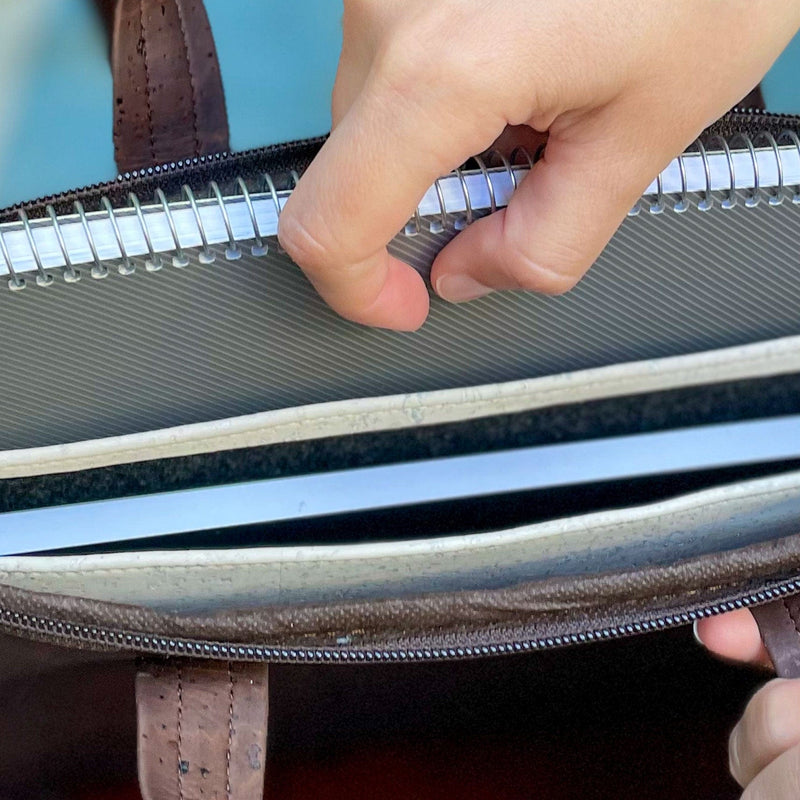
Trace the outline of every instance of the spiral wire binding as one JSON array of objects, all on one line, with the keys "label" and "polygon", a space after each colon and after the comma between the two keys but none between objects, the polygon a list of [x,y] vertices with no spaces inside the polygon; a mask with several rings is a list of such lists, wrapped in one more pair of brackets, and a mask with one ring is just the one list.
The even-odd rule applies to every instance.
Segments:
[{"label": "spiral wire binding", "polygon": [[503,167],[510,179],[514,190],[518,189],[518,180],[516,174],[512,168],[510,160],[502,153],[498,151],[493,151],[495,155],[500,161]]},{"label": "spiral wire binding", "polygon": [[65,261],[65,266],[63,274],[64,280],[69,283],[77,282],[80,278],[80,274],[73,266],[63,237],[60,222],[52,205],[48,203],[46,210],[52,222],[53,226],[62,255]]},{"label": "spiral wire binding", "polygon": [[784,180],[784,171],[778,143],[774,136],[769,131],[763,131],[756,136],[752,143],[754,148],[762,138],[766,139],[768,146],[772,149],[776,162],[778,174],[778,186],[775,191],[769,195],[768,201],[771,206],[777,206],[783,204]]},{"label": "spiral wire binding", "polygon": [[679,168],[681,181],[681,190],[679,198],[672,209],[677,213],[684,213],[690,208],[690,204],[688,196],[688,183],[685,163],[683,153],[677,159]]},{"label": "spiral wire binding", "polygon": [[[794,131],[788,130],[784,130],[778,138],[779,140],[788,139],[790,143],[794,145],[798,153],[798,157],[800,157],[800,138]],[[800,204],[800,187],[797,187],[792,199],[792,204]]]},{"label": "spiral wire binding", "polygon": [[201,264],[208,265],[214,263],[216,256],[210,249],[205,227],[201,217],[196,198],[193,191],[189,185],[185,184],[182,187],[182,194],[186,196],[192,210],[196,224],[200,234],[202,245],[202,249],[198,257]]},{"label": "spiral wire binding", "polygon": [[[262,177],[266,189],[269,193],[273,202],[277,219],[280,220],[282,208],[277,190],[271,175],[267,173],[263,173]],[[278,252],[283,254],[283,249],[278,245]]]},{"label": "spiral wire binding", "polygon": [[745,199],[745,205],[749,208],[755,208],[760,202],[760,191],[761,185],[759,166],[752,138],[744,134],[737,134],[732,141],[734,143],[741,140],[749,152],[751,157],[754,176],[754,184],[749,194]]},{"label": "spiral wire binding", "polygon": [[141,206],[139,199],[134,192],[130,192],[128,196],[130,202],[134,209],[142,230],[149,254],[149,258],[145,262],[146,271],[155,272],[163,269],[163,263],[158,253],[154,250],[150,234]]},{"label": "spiral wire binding", "polygon": [[534,168],[535,159],[539,158],[544,152],[545,145],[540,145],[536,152],[536,156],[531,156],[530,152],[523,146],[519,146],[514,149],[511,154],[510,160],[512,164],[516,164],[519,155],[522,155],[525,159],[530,170]]},{"label": "spiral wire binding", "polygon": [[651,214],[656,215],[662,214],[665,210],[665,199],[663,181],[663,174],[659,174],[657,178],[657,194],[655,203],[650,206],[649,210]]},{"label": "spiral wire binding", "polygon": [[[454,224],[455,229],[459,231],[472,224],[474,220],[474,215],[472,203],[468,187],[464,175],[463,170],[459,168],[454,171],[459,180],[464,198],[466,211],[465,216],[457,218]],[[487,187],[492,184],[488,179],[487,181]]]},{"label": "spiral wire binding", "polygon": [[[256,257],[266,256],[268,252],[268,247],[262,239],[250,192],[244,180],[239,176],[236,181],[239,187],[247,207],[254,232],[254,243],[251,247],[251,254]],[[205,240],[205,234],[203,230],[202,235]]]},{"label": "spiral wire binding", "polygon": [[23,226],[36,264],[37,271],[36,284],[43,287],[50,286],[53,282],[53,277],[45,272],[38,246],[34,238],[29,218],[25,210],[21,208],[18,213]]},{"label": "spiral wire binding", "polygon": [[189,259],[185,254],[181,246],[171,209],[162,188],[156,188],[155,193],[164,211],[175,247],[175,252],[172,257],[173,266],[177,268],[183,268],[189,265]]},{"label": "spiral wire binding", "polygon": [[74,203],[74,207],[79,216],[83,229],[91,251],[94,262],[91,272],[92,277],[96,279],[102,279],[108,277],[108,270],[101,262],[91,230],[86,217],[85,210],[81,202],[76,200]]},{"label": "spiral wire binding", "polygon": [[[754,182],[742,200],[747,208],[756,208],[765,197],[770,206],[780,206],[789,194],[792,204],[800,206],[800,185],[788,188],[781,146],[793,147],[800,162],[800,136],[790,129],[776,136],[766,130],[753,137],[741,133],[728,140],[716,135],[704,143],[699,140],[676,160],[680,189],[665,191],[665,172],[657,176],[653,193],[642,198],[629,212],[630,217],[641,213],[643,207],[652,215],[661,215],[669,209],[683,215],[695,205],[700,212],[709,212],[718,200],[723,211],[736,208],[742,189],[738,188],[734,155],[748,157]],[[472,159],[472,167],[462,166],[448,177],[455,180],[463,199],[463,206],[456,211],[448,207],[447,195],[442,186],[448,175],[435,180],[432,189],[436,211],[417,208],[401,233],[410,237],[425,233],[436,235],[448,230],[461,231],[485,213],[494,213],[500,206],[493,175],[505,174],[512,192],[518,188],[520,170],[531,170],[544,151],[544,144],[532,155],[525,147],[516,147],[509,157],[493,149]],[[208,183],[208,198],[218,210],[225,230],[224,255],[228,261],[242,258],[241,237],[237,240],[228,210],[228,202],[237,199],[245,208],[253,234],[248,240],[250,253],[257,257],[266,256],[270,250],[266,235],[260,226],[254,203],[255,197],[271,199],[278,221],[282,211],[281,195],[271,174],[261,173],[256,196],[241,175],[233,179],[234,194],[225,195],[216,180]],[[176,268],[186,268],[191,262],[175,221],[175,207],[161,188],[156,188],[153,204],[147,208],[163,212],[172,242],[171,263]],[[201,241],[196,257],[202,265],[212,265],[216,259],[197,196],[187,183],[181,187],[180,199],[190,210]],[[101,196],[100,207],[110,225],[119,253],[117,271],[124,276],[136,271],[136,256],[130,254],[117,217],[124,209],[114,207],[107,196]],[[156,251],[140,197],[130,191],[127,200],[141,231],[147,252],[142,257],[146,271],[155,272],[164,267],[163,252]],[[45,209],[64,263],[60,271],[66,283],[77,283],[82,277],[67,246],[62,228],[64,218],[60,218],[51,204]],[[50,286],[55,278],[47,271],[33,231],[34,224],[21,207],[17,212],[35,267],[35,281],[38,286]],[[95,279],[105,278],[109,272],[100,256],[85,209],[80,201],[74,201],[74,208],[91,255],[91,276]],[[12,261],[4,230],[0,225],[0,252],[7,268],[9,290],[18,291],[28,286],[26,280]],[[763,188],[758,153],[771,152],[775,162],[778,185],[770,189]],[[710,152],[723,158],[727,173],[727,186],[713,185]],[[686,159],[691,155],[700,159],[704,185],[689,187]],[[476,179],[482,181],[478,188],[485,189],[485,199],[478,208],[475,201]],[[296,187],[301,177],[292,170],[287,191]],[[277,244],[276,253],[284,252]]]},{"label": "spiral wire binding", "polygon": [[722,201],[721,205],[723,209],[728,210],[735,208],[737,204],[736,189],[736,176],[732,153],[728,142],[722,137],[717,135],[710,140],[719,143],[726,157],[729,174],[729,189],[727,198]]},{"label": "spiral wire binding", "polygon": [[229,216],[222,193],[216,181],[210,181],[210,187],[219,205],[228,237],[229,241],[229,245],[226,249],[225,253],[227,260],[237,260],[241,258],[242,254],[237,242],[234,236]]},{"label": "spiral wire binding", "polygon": [[25,288],[26,284],[24,278],[19,278],[14,268],[2,230],[0,228],[0,248],[9,273],[8,287],[12,291],[19,291]]},{"label": "spiral wire binding", "polygon": [[120,251],[121,262],[118,267],[118,272],[122,275],[132,275],[135,271],[135,266],[131,261],[128,255],[119,227],[113,207],[107,196],[101,197],[101,204],[105,211],[114,233],[117,244]]},{"label": "spiral wire binding", "polygon": [[701,141],[697,140],[695,145],[702,159],[704,169],[705,185],[705,191],[702,199],[698,201],[698,210],[705,212],[710,210],[713,206],[712,184],[710,164],[707,151]]},{"label": "spiral wire binding", "polygon": [[494,185],[491,180],[487,167],[484,161],[480,156],[476,156],[474,159],[486,183],[490,200],[490,213],[495,213],[497,210],[497,205]]}]

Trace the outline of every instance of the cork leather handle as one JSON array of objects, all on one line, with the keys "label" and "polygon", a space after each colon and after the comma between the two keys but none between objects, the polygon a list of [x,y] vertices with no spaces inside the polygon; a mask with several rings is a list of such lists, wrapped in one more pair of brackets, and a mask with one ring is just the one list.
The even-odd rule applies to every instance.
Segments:
[{"label": "cork leather handle", "polygon": [[[110,34],[114,94],[113,99],[115,159],[121,173],[229,149],[229,134],[223,87],[214,41],[203,0],[95,0]],[[267,667],[262,665],[166,660],[145,665],[136,678],[139,779],[143,800],[258,800],[263,796],[268,714]]]},{"label": "cork leather handle", "polygon": [[111,60],[114,90],[113,100],[115,157],[120,173],[202,155],[228,151],[229,147],[229,132],[223,87],[216,48],[203,0],[96,0],[111,35]]},{"label": "cork leather handle", "polygon": [[267,665],[171,660],[144,664],[136,677],[136,698],[138,721],[138,760],[140,789],[144,800],[261,800],[264,789],[268,711]]},{"label": "cork leather handle", "polygon": [[762,638],[775,667],[778,677],[787,678],[800,678],[800,596],[783,598],[765,605],[753,608],[752,612],[758,625]]}]

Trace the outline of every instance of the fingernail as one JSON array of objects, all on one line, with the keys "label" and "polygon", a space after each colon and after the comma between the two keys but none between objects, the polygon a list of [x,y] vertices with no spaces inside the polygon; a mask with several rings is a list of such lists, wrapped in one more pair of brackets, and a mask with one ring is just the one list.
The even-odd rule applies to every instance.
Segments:
[{"label": "fingernail", "polygon": [[692,626],[693,634],[696,641],[700,646],[705,647],[705,645],[699,635],[698,628],[698,624],[699,620],[695,620]]},{"label": "fingernail", "polygon": [[452,303],[458,303],[473,300],[491,293],[492,289],[481,284],[467,275],[457,274],[442,276],[437,282],[435,288],[438,295],[443,299]]}]

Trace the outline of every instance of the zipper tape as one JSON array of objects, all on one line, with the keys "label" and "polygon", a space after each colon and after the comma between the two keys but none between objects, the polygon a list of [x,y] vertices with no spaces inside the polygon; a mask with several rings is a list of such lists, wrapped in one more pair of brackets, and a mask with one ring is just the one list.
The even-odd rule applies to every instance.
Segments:
[{"label": "zipper tape", "polygon": [[124,630],[75,622],[0,608],[0,632],[73,648],[175,657],[187,657],[211,660],[282,663],[331,664],[397,663],[466,660],[475,658],[549,650],[567,646],[619,639],[688,625],[699,619],[762,605],[800,593],[800,576],[708,605],[702,605],[607,626],[543,636],[484,637],[479,635],[458,637],[471,640],[381,647],[327,646],[280,646],[218,641]]},{"label": "zipper tape", "polygon": [[[220,253],[227,260],[239,260],[245,245],[253,256],[264,256],[275,246],[280,214],[300,174],[290,169],[288,185],[278,186],[271,173],[241,174],[221,185],[211,179],[205,193],[196,194],[187,182],[181,186],[180,195],[168,198],[163,188],[156,187],[152,200],[144,202],[137,192],[129,191],[126,205],[114,205],[105,194],[100,197],[100,210],[87,211],[80,199],[74,200],[72,214],[57,214],[53,203],[47,204],[45,217],[32,220],[23,206],[16,210],[17,220],[0,224],[0,275],[7,276],[8,289],[20,290],[33,283],[40,287],[51,286],[59,271],[64,282],[77,283],[84,273],[76,267],[90,265],[89,276],[101,280],[110,274],[106,262],[115,262],[118,273],[130,276],[140,264],[146,271],[160,271],[168,263],[176,269],[189,265],[184,250],[198,248],[201,263],[212,264]],[[800,136],[788,129],[776,137],[766,130],[754,135],[739,133],[728,139],[712,135],[705,146],[700,140],[675,160],[655,179],[629,214],[660,214],[668,209],[681,214],[693,207],[706,213],[718,204],[725,211],[741,203],[751,209],[765,202],[774,207],[787,200],[800,205]],[[470,168],[460,168],[434,182],[399,236],[413,236],[423,231],[442,235],[441,247],[453,232],[461,230],[479,217],[507,206],[514,191],[534,165],[540,152],[533,155],[520,147],[508,158],[494,151],[473,159]]]}]

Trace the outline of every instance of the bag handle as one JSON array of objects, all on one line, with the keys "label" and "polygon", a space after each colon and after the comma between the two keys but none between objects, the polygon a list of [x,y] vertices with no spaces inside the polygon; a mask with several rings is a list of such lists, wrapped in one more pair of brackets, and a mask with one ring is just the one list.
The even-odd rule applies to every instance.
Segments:
[{"label": "bag handle", "polygon": [[261,664],[171,660],[148,663],[142,666],[136,677],[136,699],[138,723],[138,761],[140,789],[144,800],[260,800],[263,795],[265,771],[268,711],[267,666]]},{"label": "bag handle", "polygon": [[800,678],[800,596],[793,596],[778,600],[762,606],[755,607],[751,609],[759,628],[762,638],[776,670],[778,677],[787,678]]},{"label": "bag handle", "polygon": [[111,60],[114,89],[113,103],[115,159],[120,173],[202,155],[229,151],[229,133],[223,86],[216,49],[207,14],[202,0],[96,0],[111,35]]}]

